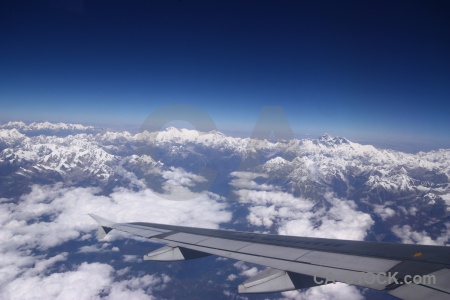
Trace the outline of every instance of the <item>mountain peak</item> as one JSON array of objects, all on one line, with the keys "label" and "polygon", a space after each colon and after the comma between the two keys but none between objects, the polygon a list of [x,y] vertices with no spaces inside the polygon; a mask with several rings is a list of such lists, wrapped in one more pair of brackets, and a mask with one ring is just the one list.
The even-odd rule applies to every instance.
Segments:
[{"label": "mountain peak", "polygon": [[63,131],[91,131],[95,129],[91,126],[86,126],[79,124],[63,123],[61,122],[57,123],[53,123],[46,121],[44,122],[33,122],[27,125],[26,123],[22,122],[9,122],[0,126],[0,129],[16,129],[21,132],[25,132],[50,131],[56,131],[54,132]]},{"label": "mountain peak", "polygon": [[325,133],[317,139],[320,141],[331,141],[333,139],[328,133]]},{"label": "mountain peak", "polygon": [[325,132],[322,136],[317,139],[318,142],[322,144],[331,145],[331,144],[334,145],[349,144],[349,142],[346,138],[342,137],[333,137],[326,133]]},{"label": "mountain peak", "polygon": [[166,130],[163,131],[168,132],[179,132],[182,130],[173,126],[170,126],[164,129]]}]

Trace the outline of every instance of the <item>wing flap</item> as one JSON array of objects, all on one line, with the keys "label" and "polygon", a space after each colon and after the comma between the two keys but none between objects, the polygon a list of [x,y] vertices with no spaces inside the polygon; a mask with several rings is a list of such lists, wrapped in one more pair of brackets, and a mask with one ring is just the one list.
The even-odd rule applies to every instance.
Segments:
[{"label": "wing flap", "polygon": [[259,273],[238,286],[239,293],[262,293],[279,292],[288,291],[296,289],[294,284],[286,271],[274,269],[269,268]]},{"label": "wing flap", "polygon": [[146,255],[144,255],[143,260],[150,261],[170,261],[187,260],[199,258],[204,257],[210,255],[210,254],[189,249],[185,248],[165,246],[163,247],[151,252]]},{"label": "wing flap", "polygon": [[[417,277],[417,281],[414,281],[414,278],[409,278],[409,284],[405,284],[389,292],[392,295],[402,299],[418,300],[419,299],[437,299],[439,300],[450,299],[450,269],[446,268],[426,275]],[[418,282],[416,284],[411,282]]]},{"label": "wing flap", "polygon": [[431,288],[426,286],[413,284],[406,284],[388,292],[392,295],[401,299],[416,300],[430,299],[437,300],[447,300],[450,298],[450,294],[442,291]]},{"label": "wing flap", "polygon": [[243,283],[238,286],[239,293],[267,293],[288,291],[296,289],[306,288],[316,286],[318,285],[313,277],[305,275],[288,272],[280,270],[269,268],[250,278]]},{"label": "wing flap", "polygon": [[318,251],[312,251],[297,259],[298,261],[315,264],[332,267],[350,269],[357,271],[378,273],[382,272],[386,272],[401,261],[367,257],[359,256],[342,254]]},{"label": "wing flap", "polygon": [[442,291],[447,293],[450,294],[450,269],[444,269],[428,274],[428,279],[430,275],[434,275],[436,280],[435,285],[430,282],[424,282],[423,284],[426,286],[441,290]]}]

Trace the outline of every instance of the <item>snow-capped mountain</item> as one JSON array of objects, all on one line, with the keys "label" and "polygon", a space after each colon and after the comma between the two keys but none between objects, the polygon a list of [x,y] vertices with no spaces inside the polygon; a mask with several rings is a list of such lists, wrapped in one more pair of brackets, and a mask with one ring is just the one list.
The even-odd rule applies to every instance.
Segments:
[{"label": "snow-capped mountain", "polygon": [[17,130],[18,129],[12,128],[12,129],[8,129],[0,130],[0,149],[3,149],[7,147],[14,147],[19,143],[28,137]]},{"label": "snow-capped mountain", "polygon": [[[149,244],[131,240],[107,242],[93,248],[94,226],[85,213],[103,211],[117,220],[147,221],[203,227],[214,226],[229,229],[318,237],[412,243],[445,244],[450,243],[450,191],[449,187],[450,165],[450,149],[412,154],[355,143],[344,138],[325,135],[316,139],[270,140],[231,137],[216,131],[203,133],[193,130],[170,128],[160,132],[132,133],[64,124],[11,122],[0,127],[0,209],[3,213],[3,253],[10,256],[9,261],[18,265],[13,273],[8,266],[0,267],[12,274],[7,283],[47,262],[42,258],[49,253],[58,260],[70,255],[72,260],[89,261],[95,253],[95,261],[101,259],[114,266],[120,279],[132,274],[140,278],[149,268],[141,263],[135,254],[148,250]],[[152,265],[152,269],[179,279],[181,271],[189,275],[182,280],[193,280],[193,285],[205,277],[218,279],[213,281],[225,284],[213,290],[228,288],[230,278],[218,273],[213,264],[217,264],[229,275],[241,266],[231,261],[219,261],[210,256],[209,263],[193,266],[179,264],[174,268]],[[61,269],[56,261],[55,266],[45,279],[59,273]],[[34,256],[31,264],[24,262]],[[77,249],[66,254],[67,249]],[[256,266],[246,270],[258,270]]]},{"label": "snow-capped mountain", "polygon": [[[32,183],[42,181],[51,182],[60,181],[68,183],[95,184],[102,186],[129,184],[129,174],[146,181],[151,187],[162,182],[162,173],[172,167],[180,167],[194,173],[205,167],[217,171],[219,180],[229,181],[229,175],[234,171],[244,171],[264,174],[266,183],[276,185],[294,195],[323,200],[326,192],[332,192],[341,197],[355,200],[361,205],[372,207],[379,205],[389,206],[390,201],[402,201],[400,206],[407,212],[413,208],[428,209],[432,207],[444,213],[450,202],[449,178],[450,174],[450,149],[412,154],[377,148],[352,142],[344,138],[330,136],[326,134],[317,139],[308,139],[271,142],[266,140],[230,137],[216,131],[206,133],[185,129],[169,128],[160,132],[144,132],[133,135],[128,132],[101,131],[97,129],[91,133],[79,133],[95,128],[69,124],[35,123],[28,125],[21,122],[11,122],[0,127],[0,172],[4,183],[13,180]],[[46,134],[35,135],[29,133],[44,129],[50,131]],[[65,130],[67,134],[63,137],[56,134]],[[433,201],[428,201],[429,195],[434,195]]]},{"label": "snow-capped mountain", "polygon": [[44,122],[35,122],[28,124],[18,121],[13,122],[9,122],[4,124],[0,124],[0,129],[14,129],[22,133],[29,135],[36,135],[40,134],[51,135],[59,135],[79,133],[94,133],[97,129],[92,126],[86,126],[79,124],[56,123]]}]

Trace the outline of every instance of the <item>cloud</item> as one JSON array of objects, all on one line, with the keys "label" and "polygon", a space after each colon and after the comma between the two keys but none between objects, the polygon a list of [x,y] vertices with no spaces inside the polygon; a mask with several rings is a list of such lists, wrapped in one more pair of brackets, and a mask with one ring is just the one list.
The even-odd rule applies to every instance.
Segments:
[{"label": "cloud", "polygon": [[42,274],[50,269],[51,266],[58,262],[65,261],[67,260],[68,255],[67,251],[59,254],[48,259],[41,260],[36,262],[34,267],[29,269],[25,272],[25,276],[28,276],[38,274]]},{"label": "cloud", "polygon": [[[84,246],[80,247],[78,252],[83,253],[94,253],[110,251],[115,251],[112,249],[108,249],[108,247],[112,244],[106,243],[100,243],[102,244],[97,243],[96,244],[87,246]],[[116,248],[118,247],[113,247]]]},{"label": "cloud", "polygon": [[[70,241],[83,241],[93,237],[92,232],[98,225],[86,214],[93,212],[120,222],[135,221],[144,221],[213,228],[218,228],[220,223],[227,222],[231,219],[231,214],[226,209],[227,207],[222,198],[212,193],[195,194],[195,199],[188,201],[171,201],[160,197],[148,189],[137,191],[121,188],[107,196],[99,194],[99,189],[90,187],[86,188],[64,187],[60,184],[43,186],[37,185],[32,186],[31,192],[14,201],[0,203],[0,299],[33,298],[54,298],[67,299],[74,295],[81,299],[98,298],[106,293],[112,299],[112,290],[117,295],[128,295],[134,299],[148,299],[155,287],[152,282],[158,282],[163,286],[169,281],[161,275],[152,275],[144,280],[131,277],[119,282],[114,279],[117,274],[111,266],[104,264],[93,264],[69,265],[68,254],[62,253],[51,256],[51,249]],[[108,243],[94,246],[80,246],[79,252],[113,251]],[[124,235],[114,234],[109,239],[119,238]]]},{"label": "cloud", "polygon": [[[152,291],[166,288],[167,284],[171,280],[166,274],[158,275],[145,275],[141,277],[134,277],[123,280],[115,280],[115,271],[109,264],[93,263],[83,263],[72,270],[65,272],[55,272],[47,276],[23,276],[10,282],[0,290],[0,297],[5,300],[10,299],[97,299],[103,298],[112,299],[152,299]],[[125,274],[121,271],[121,275]]]},{"label": "cloud", "polygon": [[[250,267],[245,263],[241,261],[239,261],[235,263],[234,262],[233,266],[240,271],[240,276],[251,277],[256,275],[259,271],[257,267]],[[235,279],[236,277],[232,278]],[[233,276],[235,276],[234,274]]]},{"label": "cloud", "polygon": [[436,239],[432,239],[427,232],[423,231],[420,232],[412,230],[411,226],[407,225],[399,226],[395,225],[391,230],[395,235],[401,239],[402,243],[411,244],[436,245],[450,245],[450,223],[445,223],[446,229]]},{"label": "cloud", "polygon": [[242,271],[240,275],[244,276],[249,277],[255,276],[258,272],[258,269],[255,267],[253,267],[247,270],[243,271]]},{"label": "cloud", "polygon": [[115,174],[120,176],[129,180],[131,188],[132,186],[137,187],[141,189],[145,189],[146,188],[146,184],[144,180],[137,177],[136,174],[127,170],[123,167],[123,162],[124,164],[125,160],[122,160],[120,164],[115,168]]},{"label": "cloud", "polygon": [[323,209],[316,211],[298,215],[295,219],[287,221],[279,228],[279,234],[329,238],[355,240],[363,240],[366,236],[369,229],[374,225],[374,221],[369,214],[358,211],[355,203],[350,200],[344,200],[333,197],[331,194],[327,194],[326,197],[331,207],[327,209]]},{"label": "cloud", "polygon": [[[208,181],[204,177],[187,171],[180,167],[173,167],[173,166],[166,170],[161,170],[161,165],[153,161],[151,157],[146,155],[131,160],[130,161],[140,160],[145,161],[151,160],[155,163],[148,166],[147,173],[151,173],[160,177],[165,180],[162,184],[162,189],[165,193],[156,193],[159,197],[167,199],[180,201],[189,200],[197,198],[199,194],[189,190],[197,185]],[[136,177],[136,174],[125,169],[123,166],[127,159],[123,159],[115,169],[115,174],[120,176],[129,181],[129,188],[142,190],[149,189],[144,179]]]},{"label": "cloud", "polygon": [[277,189],[275,186],[266,184],[260,184],[255,181],[255,179],[260,178],[268,178],[267,174],[256,173],[250,172],[244,172],[236,171],[229,174],[234,178],[230,181],[230,185],[237,189],[241,189],[241,190],[245,191],[249,189],[264,190],[268,190],[266,191]]},{"label": "cloud", "polygon": [[277,225],[279,234],[288,235],[316,237],[321,237],[356,240],[363,240],[374,222],[369,214],[358,211],[354,201],[336,198],[331,193],[327,193],[325,197],[329,205],[319,209],[315,207],[316,202],[311,200],[299,197],[295,197],[291,194],[280,191],[242,190],[236,190],[239,201],[250,203],[247,219],[250,224],[268,228]]},{"label": "cloud", "polygon": [[234,274],[230,274],[227,278],[228,281],[232,281],[236,279],[238,276]]},{"label": "cloud", "polygon": [[142,262],[142,260],[141,256],[135,255],[123,255],[123,261],[126,262]]},{"label": "cloud", "polygon": [[11,203],[0,206],[0,222],[2,229],[0,240],[3,244],[1,248],[15,249],[24,244],[31,248],[48,249],[69,240],[79,238],[81,234],[89,232],[95,228],[97,224],[86,214],[93,212],[120,222],[133,221],[147,221],[171,224],[181,224],[191,226],[218,228],[219,224],[230,220],[231,214],[225,210],[226,205],[219,196],[212,193],[197,194],[197,199],[186,201],[170,201],[160,197],[148,189],[135,192],[124,188],[118,189],[109,196],[98,195],[99,190],[95,188],[64,188],[60,185],[48,186],[34,185],[30,193],[21,197],[18,203]]},{"label": "cloud", "polygon": [[167,180],[166,184],[173,185],[189,186],[193,186],[197,183],[203,182],[207,180],[203,177],[186,171],[182,168],[170,167],[170,169],[165,171],[162,171],[162,177]]},{"label": "cloud", "polygon": [[394,216],[395,216],[395,211],[392,209],[388,207],[386,207],[382,205],[374,205],[374,212],[381,217],[383,221]]},{"label": "cloud", "polygon": [[113,283],[109,293],[108,298],[109,300],[136,299],[152,299],[155,297],[149,297],[152,291],[165,289],[167,285],[171,280],[170,276],[163,274],[159,276],[149,275],[145,275],[141,277],[135,277],[127,280],[123,280],[118,282]]},{"label": "cloud", "polygon": [[110,265],[95,263],[91,264],[83,263],[76,270],[63,273],[54,273],[48,276],[43,277],[39,276],[23,277],[18,278],[8,284],[1,292],[2,299],[71,299],[76,296],[79,299],[88,299],[93,298],[109,287],[112,282],[111,277],[113,269]]},{"label": "cloud", "polygon": [[356,287],[352,286],[342,283],[335,283],[311,288],[304,291],[295,291],[283,292],[282,294],[285,298],[283,299],[304,300],[312,300],[316,299],[327,300],[361,300],[365,298],[363,296]]}]

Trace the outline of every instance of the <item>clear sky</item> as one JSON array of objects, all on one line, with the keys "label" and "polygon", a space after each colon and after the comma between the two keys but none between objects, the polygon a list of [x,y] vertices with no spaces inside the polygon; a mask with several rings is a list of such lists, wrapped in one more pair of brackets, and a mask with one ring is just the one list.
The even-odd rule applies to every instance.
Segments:
[{"label": "clear sky", "polygon": [[251,131],[263,106],[282,106],[295,132],[299,134],[319,134],[324,132],[350,138],[425,142],[450,145],[450,17],[450,1],[194,1],[190,0],[172,1],[19,1],[1,1],[0,9],[0,121],[18,120],[29,121],[63,121],[112,125],[116,127],[141,124],[151,112],[168,104],[186,104],[200,108],[211,116],[221,131]]}]

